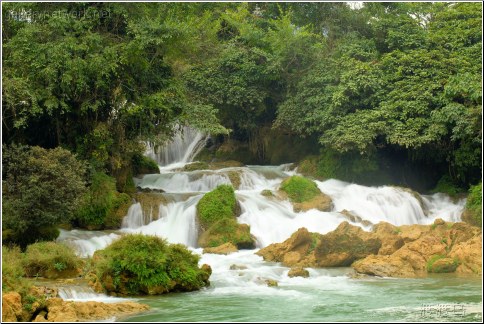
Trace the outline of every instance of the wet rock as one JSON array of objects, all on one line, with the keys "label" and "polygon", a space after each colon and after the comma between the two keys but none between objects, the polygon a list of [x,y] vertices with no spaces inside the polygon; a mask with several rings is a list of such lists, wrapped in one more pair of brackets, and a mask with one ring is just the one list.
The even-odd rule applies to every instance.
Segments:
[{"label": "wet rock", "polygon": [[232,264],[229,269],[232,270],[246,270],[247,268],[247,266],[243,265]]},{"label": "wet rock", "polygon": [[203,249],[203,253],[223,254],[226,255],[235,252],[239,251],[238,250],[236,246],[230,242],[229,242],[227,243],[226,243],[216,247],[208,247]]},{"label": "wet rock", "polygon": [[357,261],[352,264],[352,267],[356,270],[358,274],[363,274],[375,276],[386,277],[405,277],[407,278],[416,277],[416,273],[409,263],[406,262],[400,258],[386,255],[370,255],[363,259]]},{"label": "wet rock", "polygon": [[309,277],[309,271],[302,267],[292,267],[288,273],[288,277],[301,277],[305,278]]},{"label": "wet rock", "polygon": [[276,287],[278,286],[278,282],[276,280],[270,279],[266,279],[265,281],[268,287]]},{"label": "wet rock", "polygon": [[351,225],[347,222],[342,222],[335,230],[324,235],[322,235],[320,240],[314,251],[316,262],[319,267],[327,267],[348,266],[356,260],[363,258],[371,254],[377,254],[381,246],[381,242],[375,234],[363,231],[360,227]]},{"label": "wet rock", "polygon": [[449,257],[457,259],[460,263],[455,271],[458,273],[464,273],[471,274],[482,275],[482,232],[465,241],[456,243],[453,248],[451,252],[449,253]]}]

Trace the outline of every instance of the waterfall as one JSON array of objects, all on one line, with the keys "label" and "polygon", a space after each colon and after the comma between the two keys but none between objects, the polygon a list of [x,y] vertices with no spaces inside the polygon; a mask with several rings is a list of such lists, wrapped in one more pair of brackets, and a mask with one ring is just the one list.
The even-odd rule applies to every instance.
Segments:
[{"label": "waterfall", "polygon": [[193,159],[204,147],[206,138],[202,133],[187,126],[179,127],[177,125],[177,129],[173,138],[156,152],[155,148],[149,144],[146,155],[155,160],[160,166],[177,165],[182,165],[193,160]]},{"label": "waterfall", "polygon": [[[60,239],[71,245],[83,256],[92,255],[95,250],[104,248],[121,235],[128,233],[139,233],[166,238],[170,243],[181,243],[193,248],[197,248],[196,205],[204,193],[212,190],[221,184],[231,183],[229,174],[237,174],[240,180],[236,195],[241,207],[241,215],[237,218],[238,222],[250,225],[252,235],[256,236],[256,246],[260,248],[276,242],[282,242],[300,227],[305,227],[310,231],[324,234],[335,229],[343,220],[369,231],[372,225],[384,220],[394,225],[431,224],[437,217],[452,222],[459,221],[465,204],[465,198],[455,202],[443,194],[423,196],[404,188],[389,186],[369,187],[336,180],[316,181],[318,188],[324,193],[330,196],[333,202],[332,212],[324,212],[314,209],[303,212],[294,212],[292,204],[288,201],[261,195],[262,190],[276,191],[284,178],[294,174],[285,164],[281,166],[261,166],[233,167],[217,170],[202,170],[187,172],[176,172],[163,169],[161,174],[146,175],[143,179],[137,179],[137,185],[143,188],[163,189],[167,204],[159,206],[160,218],[155,220],[149,215],[144,215],[140,203],[133,204],[123,220],[123,228],[117,231],[61,231]],[[341,212],[346,211],[355,216],[351,218]]]}]

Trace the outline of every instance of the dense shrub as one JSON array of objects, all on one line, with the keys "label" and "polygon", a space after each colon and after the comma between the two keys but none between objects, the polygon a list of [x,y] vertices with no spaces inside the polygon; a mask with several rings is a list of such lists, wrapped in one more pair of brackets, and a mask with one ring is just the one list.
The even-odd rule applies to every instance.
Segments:
[{"label": "dense shrub", "polygon": [[467,199],[465,210],[462,216],[463,220],[473,225],[477,226],[482,227],[482,182],[478,184],[470,187],[469,192]]},{"label": "dense shrub", "polygon": [[115,179],[101,172],[97,172],[93,174],[88,192],[84,195],[82,204],[77,212],[75,221],[78,226],[90,229],[119,228],[121,224],[122,219],[126,214],[127,210],[131,204],[131,200],[130,196],[124,193],[118,193],[116,189],[116,183]]},{"label": "dense shrub", "polygon": [[432,192],[437,193],[445,193],[451,196],[451,197],[455,197],[456,196],[463,191],[461,188],[456,185],[448,175],[443,175],[439,180],[436,186],[432,191]]},{"label": "dense shrub", "polygon": [[76,276],[77,270],[81,265],[81,261],[79,257],[77,257],[72,249],[62,244],[54,242],[40,242],[28,246],[25,253],[24,265],[26,274],[26,276],[31,277],[41,276],[48,278],[52,278]]},{"label": "dense shrub", "polygon": [[315,183],[312,181],[303,177],[297,176],[293,176],[286,179],[281,183],[280,189],[287,193],[290,199],[295,202],[302,202],[307,201],[311,199],[320,194],[320,191]]},{"label": "dense shrub", "polygon": [[2,176],[3,191],[2,204],[2,221],[3,229],[11,230],[7,241],[18,244],[22,247],[40,240],[51,240],[56,232],[49,230],[41,231],[40,228],[48,229],[70,221],[80,204],[81,198],[85,190],[84,174],[86,169],[84,164],[68,151],[60,147],[48,150],[39,147],[17,146],[4,147],[2,163],[3,163]]},{"label": "dense shrub", "polygon": [[155,236],[147,236],[139,234],[130,234],[122,237],[114,242],[105,249],[96,252],[93,258],[93,264],[96,272],[96,276],[106,291],[119,293],[125,295],[131,295],[148,294],[153,295],[165,293],[172,291],[188,291],[197,290],[209,284],[208,279],[210,272],[206,268],[198,268],[199,257],[191,252],[184,246],[179,244],[171,245],[164,240]]},{"label": "dense shrub", "polygon": [[25,279],[22,278],[25,276],[25,271],[23,265],[23,260],[24,256],[21,252],[20,248],[18,247],[7,248],[6,246],[2,246],[2,291],[6,292],[14,290],[15,291],[21,292],[25,290],[23,288],[27,287],[27,283]]}]

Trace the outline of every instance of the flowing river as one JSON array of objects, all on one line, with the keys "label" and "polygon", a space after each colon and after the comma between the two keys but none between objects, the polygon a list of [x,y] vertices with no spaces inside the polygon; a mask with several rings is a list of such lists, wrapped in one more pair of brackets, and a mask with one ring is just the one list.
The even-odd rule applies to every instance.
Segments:
[{"label": "flowing river", "polygon": [[[418,195],[402,188],[389,186],[368,187],[336,180],[316,181],[320,190],[332,198],[334,207],[332,212],[323,212],[313,209],[306,212],[294,212],[290,203],[269,198],[260,193],[264,190],[276,190],[283,179],[294,174],[287,165],[231,167],[218,170],[176,171],[191,161],[204,144],[204,135],[185,128],[185,136],[179,135],[158,154],[152,148],[147,154],[160,163],[160,174],[150,174],[134,181],[141,188],[160,189],[167,203],[159,206],[159,219],[144,214],[140,204],[136,202],[131,206],[120,230],[110,231],[61,230],[59,240],[73,246],[80,256],[89,256],[99,249],[103,249],[123,233],[140,233],[160,236],[173,243],[183,243],[201,256],[200,264],[207,263],[212,267],[211,286],[196,292],[171,294],[135,299],[152,307],[149,312],[127,318],[117,319],[124,321],[251,321],[482,321],[482,279],[448,274],[432,275],[423,279],[404,279],[380,278],[352,279],[352,268],[309,269],[310,278],[288,278],[289,269],[277,263],[265,262],[254,252],[270,244],[283,241],[299,228],[305,227],[312,232],[326,233],[333,230],[344,220],[368,230],[382,220],[396,225],[417,224],[431,224],[437,217],[452,222],[459,221],[466,200],[454,202],[444,194]],[[234,172],[241,178],[236,194],[242,212],[237,222],[249,224],[256,241],[257,250],[244,250],[227,255],[205,254],[197,246],[196,205],[204,194],[222,184],[230,184]],[[120,300],[91,292],[85,287],[63,289],[63,298],[74,300]],[[265,279],[275,279],[279,287],[267,287]],[[343,209],[358,217],[351,218],[342,213]]]}]

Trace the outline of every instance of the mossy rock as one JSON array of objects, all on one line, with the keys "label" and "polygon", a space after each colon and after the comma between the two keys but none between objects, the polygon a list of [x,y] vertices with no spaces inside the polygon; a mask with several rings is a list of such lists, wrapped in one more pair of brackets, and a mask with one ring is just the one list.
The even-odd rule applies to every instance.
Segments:
[{"label": "mossy rock", "polygon": [[227,243],[231,243],[237,247],[237,249],[251,249],[255,248],[255,239],[250,233],[250,228],[248,224],[238,224],[235,218],[227,218],[219,221],[214,224],[207,230],[202,233],[199,238],[198,243],[200,247],[217,247]]},{"label": "mossy rock", "polygon": [[160,218],[159,211],[159,207],[161,204],[165,205],[167,204],[167,200],[162,194],[153,192],[139,192],[135,194],[135,200],[141,204],[142,211],[145,218],[145,224],[148,220],[150,214],[152,219],[152,220],[156,220]]},{"label": "mossy rock", "polygon": [[293,176],[286,179],[281,183],[280,190],[286,193],[292,202],[301,203],[312,199],[321,193],[315,182],[303,177],[297,176]]},{"label": "mossy rock", "polygon": [[241,181],[240,172],[236,171],[229,171],[228,170],[227,175],[229,178],[234,189],[238,189],[240,187]]},{"label": "mossy rock", "polygon": [[160,172],[159,166],[156,161],[146,156],[139,154],[133,155],[132,162],[133,175],[148,174],[159,174]]},{"label": "mossy rock", "polygon": [[265,197],[274,197],[274,193],[270,190],[266,189],[264,190],[262,190],[261,195]]},{"label": "mossy rock", "polygon": [[216,188],[202,197],[197,205],[197,216],[202,230],[207,230],[215,223],[223,219],[231,219],[236,217],[237,203],[233,187],[229,185],[221,185]]},{"label": "mossy rock", "polygon": [[189,171],[205,170],[209,169],[209,164],[205,162],[192,162],[194,163],[186,164],[182,169],[181,167],[181,171]]},{"label": "mossy rock", "polygon": [[460,263],[457,259],[451,258],[441,255],[434,255],[428,260],[427,265],[427,271],[430,273],[448,273],[455,272]]},{"label": "mossy rock", "polygon": [[200,257],[190,251],[183,244],[169,244],[164,240],[158,237],[138,234],[129,234],[121,237],[103,250],[96,251],[92,259],[95,275],[91,275],[91,280],[100,283],[105,292],[121,295],[156,295],[174,291],[193,291],[209,285],[210,267],[204,264],[200,269],[198,263]]}]

